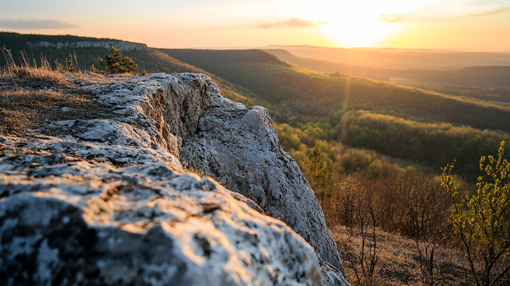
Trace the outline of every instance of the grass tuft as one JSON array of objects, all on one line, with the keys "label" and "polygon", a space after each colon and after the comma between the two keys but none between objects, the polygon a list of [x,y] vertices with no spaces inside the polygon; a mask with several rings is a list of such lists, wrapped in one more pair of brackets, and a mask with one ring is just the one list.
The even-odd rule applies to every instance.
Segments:
[{"label": "grass tuft", "polygon": [[[76,72],[69,74],[53,69],[45,58],[41,58],[41,65],[37,66],[35,62],[31,65],[26,59],[21,67],[16,65],[9,50],[3,49],[3,53],[8,65],[0,67],[0,133],[5,134],[25,132],[30,129],[40,128],[44,131],[55,133],[48,125],[52,122],[62,120],[78,120],[111,118],[118,116],[112,113],[111,108],[99,103],[83,89],[77,88],[72,81],[73,78],[87,79],[93,76],[96,80],[99,76],[81,72]],[[23,53],[22,58],[27,59]]]}]

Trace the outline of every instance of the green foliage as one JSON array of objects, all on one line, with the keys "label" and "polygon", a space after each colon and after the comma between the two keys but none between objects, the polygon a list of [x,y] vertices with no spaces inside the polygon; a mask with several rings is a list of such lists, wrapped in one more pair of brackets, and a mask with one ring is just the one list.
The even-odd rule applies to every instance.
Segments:
[{"label": "green foliage", "polygon": [[319,200],[322,201],[332,196],[334,183],[333,178],[333,163],[326,155],[322,153],[318,146],[315,146],[310,152],[308,159],[304,165],[303,172],[307,174],[308,179]]},{"label": "green foliage", "polygon": [[65,65],[62,64],[58,62],[58,60],[55,61],[56,69],[58,71],[64,71],[75,72],[76,70],[72,61],[73,60],[66,59],[65,61]]},{"label": "green foliage", "polygon": [[[477,285],[507,285],[510,281],[507,275],[510,270],[510,164],[507,160],[503,159],[505,142],[501,141],[497,159],[492,156],[481,156],[479,168],[485,173],[478,180],[476,194],[464,197],[452,176],[453,164],[443,167],[443,174],[442,185],[453,199],[453,210],[450,218],[456,232],[459,236],[470,264],[471,274]],[[477,271],[478,267],[482,268],[482,272]]]},{"label": "green foliage", "polygon": [[476,129],[468,126],[454,126],[448,123],[422,123],[393,116],[376,114],[364,111],[347,112],[343,117],[342,130],[342,143],[351,146],[370,149],[389,156],[415,161],[433,167],[437,170],[455,158],[460,165],[459,171],[464,175],[473,176],[477,173],[478,166],[474,163],[481,156],[490,152],[503,140],[510,140],[510,135],[505,132]]},{"label": "green foliage", "polygon": [[132,73],[136,72],[137,68],[137,64],[135,64],[131,58],[127,57],[122,57],[121,51],[111,46],[110,51],[111,55],[105,55],[105,59],[98,59],[100,65],[104,66],[106,71],[102,72],[97,70],[93,64],[90,69],[90,70],[97,73],[113,74]]},{"label": "green foliage", "polygon": [[335,172],[340,175],[346,175],[356,173],[363,173],[370,179],[383,179],[393,174],[403,174],[418,171],[423,172],[434,171],[434,169],[430,170],[412,162],[389,157],[373,151],[354,148],[350,148],[340,143],[333,141],[320,140],[315,138],[316,133],[312,133],[309,127],[316,124],[299,125],[302,127],[297,129],[285,123],[283,124],[273,124],[273,128],[278,132],[278,136],[283,147],[297,162],[301,169],[305,172],[307,178],[311,175],[306,172],[310,153],[313,148],[318,148],[327,159],[332,161]]}]

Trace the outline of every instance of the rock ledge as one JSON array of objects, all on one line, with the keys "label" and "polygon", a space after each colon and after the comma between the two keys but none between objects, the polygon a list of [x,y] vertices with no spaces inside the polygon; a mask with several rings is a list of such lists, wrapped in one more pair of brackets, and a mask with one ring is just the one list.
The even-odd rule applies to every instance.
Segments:
[{"label": "rock ledge", "polygon": [[[97,100],[109,106],[118,117],[113,119],[75,120],[53,122],[52,126],[65,131],[58,137],[44,135],[36,132],[22,136],[0,136],[0,284],[63,285],[93,284],[114,285],[300,285],[347,285],[335,245],[325,226],[324,216],[308,183],[293,160],[281,147],[266,109],[259,107],[247,109],[242,105],[221,97],[219,90],[206,75],[184,74],[173,75],[155,74],[147,77],[115,78],[113,82],[100,83],[75,80],[82,88],[95,95]],[[184,172],[184,168],[190,168],[203,174]]]}]

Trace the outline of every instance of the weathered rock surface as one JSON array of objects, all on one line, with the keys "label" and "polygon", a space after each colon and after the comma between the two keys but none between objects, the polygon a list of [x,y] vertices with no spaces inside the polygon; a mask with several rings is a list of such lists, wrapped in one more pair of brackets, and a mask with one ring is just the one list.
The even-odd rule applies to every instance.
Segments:
[{"label": "weathered rock surface", "polygon": [[[2,194],[8,196],[0,205],[0,280],[2,285],[250,285],[318,285],[321,280],[320,266],[312,248],[282,222],[261,214],[233,198],[229,192],[209,178],[173,171],[163,163],[117,169],[108,165],[92,165],[84,161],[60,155],[41,156],[25,155],[3,157],[11,166],[0,180]],[[33,167],[19,170],[10,163],[16,160]],[[39,165],[42,159],[46,165]]]},{"label": "weathered rock surface", "polygon": [[51,42],[45,41],[27,42],[27,45],[31,47],[37,46],[46,47],[51,47],[60,49],[63,48],[104,48],[108,49],[112,46],[122,51],[135,51],[148,50],[147,44],[129,42],[118,40],[104,40],[102,41],[86,41],[64,42]]},{"label": "weathered rock surface", "polygon": [[184,151],[181,156],[192,168],[202,171],[214,178],[231,190],[238,192],[253,200],[269,215],[285,222],[297,232],[314,247],[321,262],[328,262],[336,268],[343,269],[335,244],[325,224],[323,213],[310,186],[303,176],[296,163],[282,148],[279,142],[276,131],[271,126],[272,122],[266,110],[261,107],[254,107],[249,109],[227,109],[219,108],[210,110],[200,120],[197,132],[184,141]]},{"label": "weathered rock surface", "polygon": [[[245,109],[242,105],[221,97],[218,89],[207,76],[192,74],[167,75],[156,74],[148,77],[126,79],[105,83],[78,82],[81,87],[96,95],[98,101],[110,106],[117,117],[109,120],[78,120],[54,122],[52,126],[64,131],[57,137],[34,134],[19,137],[0,137],[0,280],[10,285],[27,283],[40,285],[89,283],[109,285],[287,285],[299,284],[314,285],[346,285],[336,247],[325,225],[323,214],[307,182],[290,156],[282,150],[266,110],[259,107]],[[225,189],[213,180],[184,172],[182,164],[217,179],[233,192]]]}]

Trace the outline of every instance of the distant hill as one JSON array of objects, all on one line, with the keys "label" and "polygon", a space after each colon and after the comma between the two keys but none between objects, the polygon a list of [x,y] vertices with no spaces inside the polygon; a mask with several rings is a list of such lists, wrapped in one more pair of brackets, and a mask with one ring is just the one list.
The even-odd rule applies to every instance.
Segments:
[{"label": "distant hill", "polygon": [[[97,58],[102,57],[107,53],[109,48],[113,46],[123,51],[147,51],[148,47],[144,44],[123,41],[114,39],[102,38],[83,37],[68,35],[49,35],[23,34],[8,32],[0,32],[0,48],[5,48],[9,50],[15,62],[20,63],[26,60],[32,62],[34,61],[39,62],[42,55],[53,65],[57,59],[61,63],[68,59],[74,58],[74,54],[79,55],[76,59],[79,59],[78,63],[81,68],[87,69],[93,64],[97,64]],[[6,65],[5,50],[4,55],[0,55],[0,65]]]},{"label": "distant hill", "polygon": [[262,49],[284,49],[296,56],[313,59],[350,65],[357,65],[376,68],[405,69],[427,69],[450,68],[472,66],[510,66],[510,53],[476,52],[445,51],[439,50],[404,49],[382,48],[334,48],[310,46],[269,46]]},{"label": "distant hill", "polygon": [[84,37],[69,35],[50,35],[28,34],[22,34],[11,32],[0,32],[0,45],[3,47],[8,45],[11,49],[20,50],[33,47],[48,47],[60,49],[73,48],[108,48],[113,45],[124,51],[135,50],[147,50],[148,48],[146,44],[130,42],[116,39],[104,38]]},{"label": "distant hill", "polygon": [[336,72],[359,76],[367,77],[378,80],[402,82],[409,81],[425,83],[432,83],[469,86],[500,87],[510,87],[510,66],[491,66],[465,67],[450,69],[388,69],[344,64],[307,58],[298,57],[286,50],[278,49],[269,49],[265,51],[287,62],[308,68],[318,71],[329,72]]},{"label": "distant hill", "polygon": [[[201,68],[233,83],[246,88],[273,104],[277,104],[283,101],[291,100],[297,111],[302,103],[303,107],[299,113],[315,116],[326,116],[330,111],[358,109],[375,111],[412,119],[427,121],[448,122],[456,124],[510,132],[510,127],[507,123],[510,118],[508,109],[473,101],[459,99],[439,94],[356,77],[352,78],[338,74],[329,74],[316,72],[291,65],[261,50],[184,50],[160,49],[165,53],[182,61]],[[496,114],[501,115],[490,122],[481,122],[473,114],[478,114],[484,118],[491,118]]]}]

